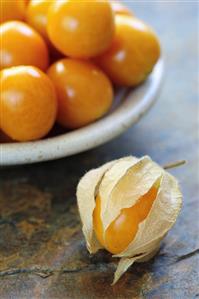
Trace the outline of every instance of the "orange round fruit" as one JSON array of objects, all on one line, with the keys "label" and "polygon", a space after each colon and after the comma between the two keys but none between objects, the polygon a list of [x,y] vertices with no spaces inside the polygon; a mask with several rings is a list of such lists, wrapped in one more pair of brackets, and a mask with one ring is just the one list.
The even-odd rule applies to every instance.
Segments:
[{"label": "orange round fruit", "polygon": [[101,200],[99,195],[97,196],[96,201],[96,205],[93,214],[93,220],[94,230],[98,240],[108,251],[114,254],[120,253],[127,248],[129,244],[133,241],[138,230],[139,224],[146,218],[149,213],[153,203],[156,198],[158,189],[153,186],[147,193],[140,198],[136,204],[129,208],[122,209],[119,215],[108,227],[104,233],[101,217]]},{"label": "orange round fruit", "polygon": [[28,5],[26,15],[26,20],[28,24],[38,32],[39,32],[46,42],[48,47],[50,59],[50,62],[55,61],[62,58],[64,56],[54,47],[49,39],[47,32],[47,17],[48,11],[50,6],[54,0],[31,0]]},{"label": "orange round fruit", "polygon": [[159,42],[155,34],[150,27],[146,25],[140,20],[134,17],[127,16],[121,15],[116,15],[116,33],[112,43],[109,49],[103,54],[96,58],[95,62],[104,70],[114,83],[118,85],[129,86],[135,86],[139,84],[146,79],[146,78],[152,70],[160,56],[160,47]]},{"label": "orange round fruit", "polygon": [[110,46],[114,32],[114,15],[110,3],[106,0],[102,1],[98,0],[87,1],[83,0],[68,0],[64,1],[55,1],[49,8],[47,29],[49,37],[54,46],[66,55],[75,58],[87,58],[95,56],[104,52]]},{"label": "orange round fruit", "polygon": [[22,20],[25,18],[26,0],[19,0],[15,1],[11,0],[0,0],[0,7],[1,11],[0,16],[0,23],[2,23],[11,20]]},{"label": "orange round fruit", "polygon": [[0,37],[1,41],[0,48],[0,69],[7,68],[14,66],[23,65],[30,65],[38,67],[42,70],[46,70],[48,66],[48,50],[46,45],[43,39],[36,31],[26,24],[22,22],[18,21],[10,21],[0,25]]},{"label": "orange round fruit", "polygon": [[111,1],[111,5],[114,13],[117,14],[127,15],[132,16],[133,14],[133,12],[131,11],[119,1]]},{"label": "orange round fruit", "polygon": [[57,121],[64,127],[73,129],[81,127],[96,120],[105,114],[109,109],[112,103],[113,97],[113,92],[111,82],[101,70],[91,63],[74,59],[64,59],[55,63],[49,68],[48,73],[56,88],[58,99],[58,114]]},{"label": "orange round fruit", "polygon": [[6,134],[14,140],[21,141],[35,140],[44,137],[50,130],[55,122],[57,109],[57,102],[55,90],[53,84],[46,74],[45,74],[37,68],[30,66],[19,66],[5,69],[0,72],[0,84],[1,88],[0,101],[0,127]]},{"label": "orange round fruit", "polygon": [[48,40],[47,27],[47,18],[48,10],[53,1],[54,0],[30,0],[29,4],[28,5],[26,15],[26,19],[27,23],[42,35],[45,39],[46,40]]}]

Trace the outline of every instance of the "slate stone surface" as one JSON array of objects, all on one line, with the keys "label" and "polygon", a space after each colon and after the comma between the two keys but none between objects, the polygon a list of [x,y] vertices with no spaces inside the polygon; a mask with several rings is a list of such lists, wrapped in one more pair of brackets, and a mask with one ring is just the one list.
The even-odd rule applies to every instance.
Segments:
[{"label": "slate stone surface", "polygon": [[[55,161],[32,165],[5,168],[0,170],[0,299],[6,299],[40,298],[45,299],[79,298],[86,299],[109,298],[190,299],[199,297],[198,279],[199,259],[199,179],[198,132],[199,109],[197,80],[198,76],[197,31],[198,7],[197,2],[189,1],[134,1],[128,3],[138,17],[143,19],[155,28],[160,37],[164,54],[166,67],[164,85],[158,102],[142,120],[120,137],[101,147],[79,155]],[[94,256],[89,256],[86,249],[76,205],[75,192],[76,185],[79,179],[86,171],[112,159],[131,154],[141,156],[147,154],[159,163],[163,164],[181,159],[187,159],[188,163],[180,168],[170,171],[179,179],[184,197],[183,209],[175,226],[163,242],[159,253],[154,259],[147,263],[134,265],[114,287],[110,286],[115,268],[114,260],[106,253],[102,252]]]}]

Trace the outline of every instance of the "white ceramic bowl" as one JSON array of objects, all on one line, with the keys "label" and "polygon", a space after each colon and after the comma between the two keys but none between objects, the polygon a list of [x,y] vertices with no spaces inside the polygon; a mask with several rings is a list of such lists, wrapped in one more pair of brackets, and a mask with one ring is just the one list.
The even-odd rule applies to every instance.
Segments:
[{"label": "white ceramic bowl", "polygon": [[89,125],[79,129],[56,136],[37,141],[30,142],[12,143],[0,144],[0,165],[12,165],[32,163],[55,159],[72,155],[95,147],[108,141],[121,134],[140,119],[148,110],[152,105],[157,97],[157,95],[161,85],[163,74],[163,62],[161,58],[148,79],[141,85],[134,89],[124,89],[117,91],[114,105],[109,113],[101,119]]}]

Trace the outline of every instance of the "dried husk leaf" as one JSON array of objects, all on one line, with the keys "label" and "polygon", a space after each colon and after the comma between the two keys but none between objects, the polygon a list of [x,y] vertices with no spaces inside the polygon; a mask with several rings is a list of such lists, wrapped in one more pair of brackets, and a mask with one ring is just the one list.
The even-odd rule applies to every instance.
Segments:
[{"label": "dried husk leaf", "polygon": [[99,193],[101,200],[101,216],[103,216],[104,212],[107,208],[108,203],[111,193],[120,179],[125,175],[129,168],[136,164],[136,163],[140,160],[134,157],[126,157],[126,158],[118,160],[112,166],[105,174],[101,183],[99,187]]},{"label": "dried husk leaf", "polygon": [[114,163],[114,161],[105,164],[99,168],[91,170],[85,174],[79,182],[77,188],[77,201],[81,220],[83,225],[82,230],[85,237],[88,249],[90,253],[95,253],[98,249],[102,248],[101,244],[98,241],[95,236],[93,229],[93,211],[95,207],[95,198],[98,187],[104,174]]},{"label": "dried husk leaf", "polygon": [[128,269],[134,262],[145,262],[154,257],[159,249],[159,244],[153,251],[148,254],[148,253],[137,256],[131,258],[127,258],[125,257],[121,258],[119,262],[116,270],[114,274],[114,279],[112,283],[112,285],[114,285]]},{"label": "dried husk leaf", "polygon": [[[182,202],[182,195],[179,189],[178,184],[175,178],[166,172],[164,171],[157,196],[147,217],[144,221],[140,223],[137,234],[134,239],[129,245],[126,250],[119,254],[114,256],[122,257],[115,272],[113,284],[115,284],[119,279],[134,262],[137,261],[143,262],[147,259],[152,258],[156,252],[159,248],[161,241],[174,224],[176,220],[180,210]],[[141,253],[144,256],[140,256]]]},{"label": "dried husk leaf", "polygon": [[152,257],[158,250],[162,239],[166,234],[175,222],[181,207],[182,196],[176,179],[164,170],[164,169],[154,162],[147,156],[139,159],[134,157],[127,157],[108,163],[97,169],[89,171],[81,180],[77,189],[77,195],[79,210],[83,225],[83,232],[86,239],[88,250],[93,253],[102,247],[97,240],[93,228],[93,211],[95,207],[95,196],[99,193],[101,200],[101,215],[104,231],[109,225],[120,213],[121,209],[132,207],[138,201],[140,197],[148,192],[152,186],[159,186],[158,192],[156,198],[148,215],[145,220],[140,223],[138,229],[136,236],[125,250],[119,254],[113,256],[121,258],[116,271],[113,283],[117,282],[121,276],[135,261],[140,262],[144,261]]},{"label": "dried husk leaf", "polygon": [[[98,192],[99,186],[107,170],[109,170],[113,165],[121,160],[125,163],[132,160],[132,156],[129,156],[109,162],[96,169],[93,169],[86,173],[81,179],[78,184],[76,193],[78,206],[81,220],[83,225],[82,229],[84,236],[86,240],[87,248],[90,253],[94,253],[99,249],[103,248],[96,238],[93,228],[93,211],[95,207],[95,198]],[[137,157],[133,159],[138,160]]]},{"label": "dried husk leaf", "polygon": [[148,156],[144,156],[143,158],[139,159],[135,159],[133,156],[131,160],[125,162],[121,160],[114,164],[106,173],[99,187],[99,192],[101,200],[101,216],[104,232],[110,224],[120,213],[122,208],[128,208],[133,206],[139,199],[143,195],[153,186],[156,181],[160,178],[164,171],[161,167],[152,161]]},{"label": "dried husk leaf", "polygon": [[151,251],[151,248],[154,248],[154,244],[157,244],[165,235],[168,232],[175,222],[181,207],[182,201],[182,195],[179,189],[178,184],[175,178],[165,171],[164,172],[161,179],[160,185],[157,196],[148,215],[145,220],[140,223],[139,226],[138,231],[134,239],[124,251],[116,256],[123,257],[131,257],[138,254]]}]

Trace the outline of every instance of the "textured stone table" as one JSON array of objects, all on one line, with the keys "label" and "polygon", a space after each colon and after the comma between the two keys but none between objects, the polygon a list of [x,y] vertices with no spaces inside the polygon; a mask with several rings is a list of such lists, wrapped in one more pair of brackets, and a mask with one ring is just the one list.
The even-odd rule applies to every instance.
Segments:
[{"label": "textured stone table", "polygon": [[[159,100],[152,110],[141,121],[122,136],[107,144],[91,151],[75,156],[56,161],[39,164],[2,169],[0,175],[0,299],[47,298],[51,299],[76,298],[91,299],[100,298],[137,298],[190,299],[199,297],[198,281],[199,225],[198,196],[199,198],[198,174],[199,158],[197,154],[198,138],[197,120],[199,116],[197,90],[197,4],[191,1],[185,2],[170,1],[146,2],[140,2],[128,3],[134,10],[137,15],[152,25],[160,36],[166,63],[165,83]],[[187,165],[171,171],[180,181],[184,197],[184,203],[182,211],[176,225],[163,242],[159,253],[154,259],[147,263],[134,265],[114,287],[110,286],[115,268],[115,264],[109,255],[102,252],[94,256],[89,256],[86,250],[76,206],[75,189],[79,178],[88,170],[112,159],[129,154],[140,155],[148,154],[160,164],[186,158]]]}]

